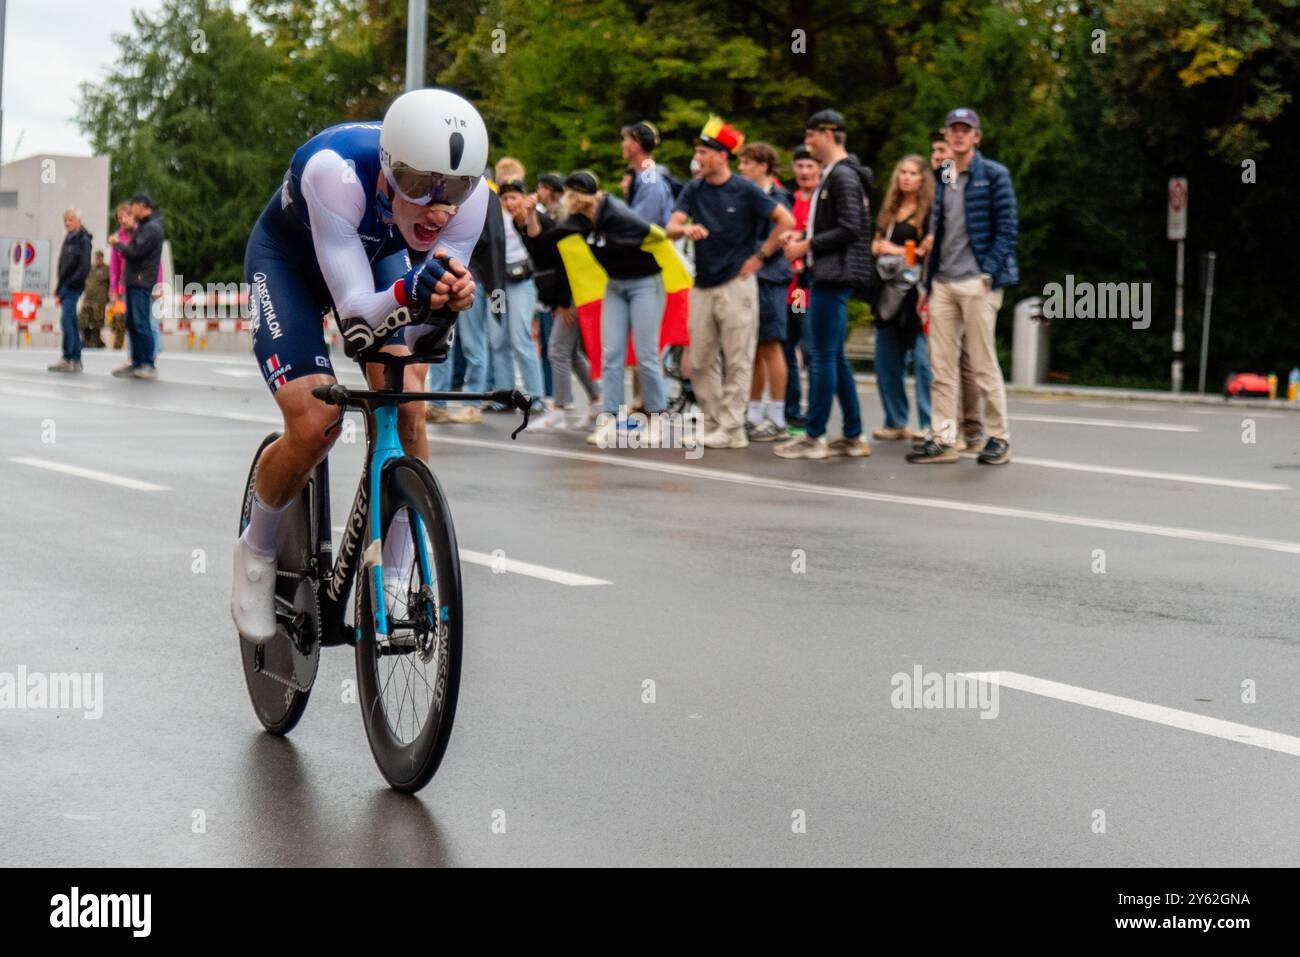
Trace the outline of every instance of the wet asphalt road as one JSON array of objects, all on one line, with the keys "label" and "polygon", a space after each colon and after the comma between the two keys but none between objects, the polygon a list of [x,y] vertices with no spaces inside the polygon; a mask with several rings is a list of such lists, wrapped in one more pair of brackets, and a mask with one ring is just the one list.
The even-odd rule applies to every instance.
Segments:
[{"label": "wet asphalt road", "polygon": [[[869,459],[785,463],[763,445],[690,459],[680,450],[593,450],[576,434],[507,436],[514,420],[490,415],[481,426],[432,426],[434,468],[450,500],[461,547],[611,583],[579,586],[465,562],[466,654],[455,731],[438,777],[414,799],[390,792],[374,767],[356,707],[341,692],[355,668],[350,650],[326,648],[306,716],[285,740],[262,733],[248,702],[228,610],[231,548],[248,461],[277,414],[250,358],[162,356],[158,383],[111,379],[118,356],[87,352],[81,377],[47,375],[48,350],[0,351],[0,673],[102,673],[102,715],[0,706],[0,820],[9,864],[794,865],[1294,865],[1300,862],[1300,695],[1300,414],[1141,402],[1011,400],[1013,466],[907,466],[900,443],[878,443]],[[994,720],[971,708],[894,708],[894,675],[927,672],[1013,671],[1037,691],[1000,687]],[[334,524],[342,525],[360,467],[361,443],[335,447]],[[49,468],[73,466],[163,487],[151,491]],[[861,400],[870,425],[880,424],[879,402],[868,388]],[[1093,707],[1063,699],[1062,684],[1084,690]]]}]

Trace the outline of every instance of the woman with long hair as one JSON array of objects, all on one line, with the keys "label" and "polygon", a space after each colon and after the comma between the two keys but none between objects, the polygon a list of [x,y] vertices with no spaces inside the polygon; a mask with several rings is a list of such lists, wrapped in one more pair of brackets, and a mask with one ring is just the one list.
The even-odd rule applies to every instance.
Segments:
[{"label": "woman with long hair", "polygon": [[[885,415],[884,427],[875,431],[872,437],[878,440],[900,440],[915,436],[908,429],[909,405],[905,387],[905,376],[909,354],[914,362],[918,423],[922,431],[930,429],[930,370],[925,336],[921,332],[921,321],[917,312],[918,289],[915,284],[902,298],[902,303],[886,305],[887,288],[894,280],[881,279],[874,310],[875,344],[875,362],[877,385]],[[907,242],[914,243],[914,264],[903,263],[904,268],[919,271],[932,242],[929,232],[929,222],[935,194],[935,178],[920,155],[910,154],[898,161],[893,169],[884,203],[875,228],[871,251],[876,258],[892,256],[906,257]]]},{"label": "woman with long hair", "polygon": [[652,239],[671,251],[661,229],[636,216],[623,202],[600,189],[595,175],[590,170],[577,170],[564,180],[563,206],[568,217],[549,233],[557,243],[565,237],[580,236],[582,241],[566,255],[561,248],[563,265],[573,286],[572,270],[582,268],[573,253],[591,257],[590,265],[601,270],[606,278],[600,319],[602,412],[610,414],[587,439],[589,444],[614,446],[618,426],[615,418],[624,400],[624,380],[628,340],[633,342],[646,413],[655,414],[666,410],[666,396],[659,354],[660,331],[666,303],[665,283],[661,265],[646,243]]}]

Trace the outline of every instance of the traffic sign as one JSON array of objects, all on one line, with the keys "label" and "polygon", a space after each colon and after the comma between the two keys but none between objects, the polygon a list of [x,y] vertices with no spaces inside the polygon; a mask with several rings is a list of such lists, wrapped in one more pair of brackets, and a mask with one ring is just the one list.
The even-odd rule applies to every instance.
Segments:
[{"label": "traffic sign", "polygon": [[1188,191],[1188,183],[1186,179],[1179,177],[1168,180],[1167,238],[1172,241],[1185,240],[1187,227]]},{"label": "traffic sign", "polygon": [[12,304],[14,319],[20,325],[31,322],[34,318],[41,303],[41,296],[34,292],[19,291],[12,294]]},{"label": "traffic sign", "polygon": [[[7,298],[12,290],[24,289],[46,295],[50,295],[51,257],[50,241],[46,239],[27,239],[22,237],[0,236],[0,254],[6,257],[4,267],[0,267],[0,299]],[[17,275],[21,277],[19,283],[13,282]]]}]

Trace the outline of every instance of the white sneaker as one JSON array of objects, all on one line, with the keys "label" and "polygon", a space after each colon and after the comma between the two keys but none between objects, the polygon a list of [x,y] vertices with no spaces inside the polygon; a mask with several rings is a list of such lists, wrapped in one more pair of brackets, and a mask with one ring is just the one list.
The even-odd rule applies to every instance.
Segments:
[{"label": "white sneaker", "polygon": [[606,422],[587,435],[585,440],[587,444],[604,448],[617,447],[618,430],[616,420],[611,416]]},{"label": "white sneaker", "polygon": [[579,421],[577,427],[581,429],[590,428],[596,421],[601,409],[601,399],[597,398],[590,402],[585,413]]},{"label": "white sneaker", "polygon": [[234,554],[234,575],[231,604],[232,617],[242,639],[261,645],[276,635],[275,597],[276,571],[276,555],[262,556],[241,538],[236,543]]},{"label": "white sneaker", "polygon": [[720,427],[703,435],[702,441],[705,448],[718,449],[736,449],[748,447],[749,441],[743,430],[737,430],[732,433]]},{"label": "white sneaker", "polygon": [[555,432],[566,431],[568,427],[567,418],[563,409],[556,408],[549,411],[539,420],[539,427],[545,431]]}]

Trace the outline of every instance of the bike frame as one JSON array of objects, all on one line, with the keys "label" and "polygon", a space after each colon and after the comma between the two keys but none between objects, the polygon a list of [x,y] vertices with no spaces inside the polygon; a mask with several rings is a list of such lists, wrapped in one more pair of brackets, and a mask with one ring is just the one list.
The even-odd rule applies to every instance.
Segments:
[{"label": "bike frame", "polygon": [[[314,491],[310,509],[315,558],[313,571],[320,586],[321,646],[352,644],[360,641],[359,621],[350,629],[345,627],[344,601],[359,559],[371,575],[372,595],[383,596],[383,587],[381,510],[376,505],[379,501],[384,467],[389,461],[406,456],[398,428],[398,405],[412,401],[482,400],[512,406],[524,412],[524,423],[513,433],[512,439],[528,425],[529,399],[513,389],[483,393],[441,392],[406,393],[400,389],[403,362],[385,362],[385,390],[376,391],[351,390],[339,385],[322,388],[331,395],[330,404],[340,405],[339,425],[348,409],[365,411],[367,449],[364,467],[346,524],[339,554],[333,559],[328,457],[316,466],[311,487]],[[432,567],[420,518],[415,516],[417,524],[411,529],[417,543],[417,557],[425,582],[432,581]],[[385,641],[390,631],[385,601],[373,601],[375,635]],[[360,547],[361,532],[369,521],[371,540],[362,554]]]}]

